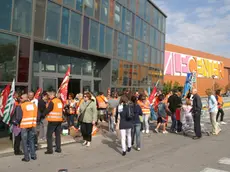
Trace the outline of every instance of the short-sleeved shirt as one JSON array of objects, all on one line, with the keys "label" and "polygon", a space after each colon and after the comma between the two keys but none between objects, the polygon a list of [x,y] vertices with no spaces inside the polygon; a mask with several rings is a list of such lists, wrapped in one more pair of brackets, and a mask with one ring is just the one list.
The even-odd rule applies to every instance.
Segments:
[{"label": "short-sleeved shirt", "polygon": [[166,109],[166,105],[162,102],[161,101],[158,105],[158,116],[162,117],[166,117],[167,116]]}]

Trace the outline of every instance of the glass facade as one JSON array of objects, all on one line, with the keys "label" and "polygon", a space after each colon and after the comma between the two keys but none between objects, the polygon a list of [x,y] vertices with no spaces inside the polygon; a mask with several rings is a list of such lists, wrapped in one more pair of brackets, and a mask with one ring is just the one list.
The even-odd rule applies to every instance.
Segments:
[{"label": "glass facade", "polygon": [[[10,82],[16,75],[18,83],[38,82],[41,80],[35,77],[30,79],[29,71],[22,67],[24,62],[29,70],[29,61],[33,53],[33,64],[32,68],[34,72],[47,73],[56,73],[63,74],[70,64],[73,75],[81,75],[86,76],[86,85],[95,84],[97,90],[104,84],[99,80],[106,76],[97,71],[106,68],[107,71],[105,60],[109,60],[109,65],[111,69],[108,68],[110,79],[108,87],[121,88],[132,88],[147,87],[156,83],[158,79],[162,79],[164,57],[166,21],[166,16],[148,0],[48,0],[2,0],[0,3],[0,46],[3,50],[0,54],[0,82]],[[37,42],[39,39],[39,43],[48,44],[70,51],[79,52],[92,55],[89,58],[85,58],[77,57],[73,54],[65,53],[49,53],[45,51],[33,51],[34,47],[29,47]],[[102,57],[101,62],[101,66],[95,65],[93,58],[97,58]],[[100,79],[94,79],[88,82],[87,76],[93,76]],[[31,44],[30,39],[33,35],[35,43]],[[2,29],[5,33],[1,33]],[[52,84],[56,81],[52,80]],[[26,46],[32,49],[25,48]]]}]

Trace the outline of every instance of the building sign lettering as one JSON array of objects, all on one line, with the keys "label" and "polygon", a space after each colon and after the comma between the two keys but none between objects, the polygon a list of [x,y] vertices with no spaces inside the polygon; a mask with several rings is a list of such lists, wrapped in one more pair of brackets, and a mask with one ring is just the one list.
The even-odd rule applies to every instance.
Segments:
[{"label": "building sign lettering", "polygon": [[198,77],[212,78],[213,74],[214,75],[219,79],[224,78],[224,66],[223,62],[219,61],[212,60],[199,57],[172,52],[166,51],[165,54],[164,73],[165,75],[180,76],[186,76],[187,73],[192,72],[196,72]]}]

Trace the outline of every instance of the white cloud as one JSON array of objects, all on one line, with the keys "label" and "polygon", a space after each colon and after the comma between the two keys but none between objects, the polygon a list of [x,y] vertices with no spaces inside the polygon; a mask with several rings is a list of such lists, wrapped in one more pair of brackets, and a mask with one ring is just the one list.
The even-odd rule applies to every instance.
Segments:
[{"label": "white cloud", "polygon": [[[210,0],[202,7],[197,3],[198,8],[192,10],[189,5],[183,4],[185,6],[184,10],[177,10],[171,7],[167,4],[168,0],[161,0],[161,4],[158,4],[156,0],[156,4],[168,15],[167,21],[167,25],[166,42],[190,48],[214,54],[220,55],[226,57],[230,57],[230,12],[230,0],[220,0],[216,1],[214,0]],[[218,8],[216,4],[212,4],[220,2],[225,3],[225,6]],[[217,9],[221,9],[222,13]]]}]

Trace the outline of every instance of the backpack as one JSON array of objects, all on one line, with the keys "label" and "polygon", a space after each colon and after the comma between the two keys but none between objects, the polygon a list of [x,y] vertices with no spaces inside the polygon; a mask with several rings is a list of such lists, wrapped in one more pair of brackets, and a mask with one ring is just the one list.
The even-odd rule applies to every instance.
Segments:
[{"label": "backpack", "polygon": [[133,119],[135,115],[134,112],[134,105],[133,104],[129,104],[127,105],[128,111],[126,114],[126,119],[129,121]]}]

